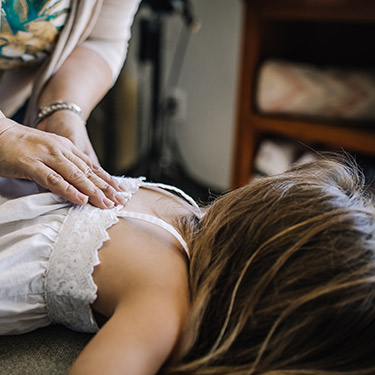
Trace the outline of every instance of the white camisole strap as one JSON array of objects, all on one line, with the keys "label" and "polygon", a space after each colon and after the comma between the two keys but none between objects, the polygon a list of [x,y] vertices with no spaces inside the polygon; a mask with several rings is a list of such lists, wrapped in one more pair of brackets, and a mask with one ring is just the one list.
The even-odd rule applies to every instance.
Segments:
[{"label": "white camisole strap", "polygon": [[183,197],[189,203],[200,211],[200,208],[193,198],[180,189],[174,186],[169,185],[161,183],[152,183],[148,182],[144,184],[143,187],[155,187],[175,192]]},{"label": "white camisole strap", "polygon": [[159,218],[146,214],[123,210],[125,211],[119,211],[117,214],[118,217],[126,218],[130,218],[144,221],[158,226],[162,228],[167,231],[176,238],[186,252],[188,258],[190,258],[190,254],[189,250],[185,241],[175,228],[171,225]]}]

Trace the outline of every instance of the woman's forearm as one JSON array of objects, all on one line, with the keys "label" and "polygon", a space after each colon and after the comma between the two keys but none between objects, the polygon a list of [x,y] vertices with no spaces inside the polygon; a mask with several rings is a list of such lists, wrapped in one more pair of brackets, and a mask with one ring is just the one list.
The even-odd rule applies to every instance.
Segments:
[{"label": "woman's forearm", "polygon": [[112,72],[104,60],[94,52],[87,48],[78,45],[72,53],[53,77],[49,80],[40,97],[39,102],[40,107],[54,103],[61,100],[77,104],[82,110],[84,118],[87,119],[94,108],[104,96],[111,86],[113,82]]},{"label": "woman's forearm", "polygon": [[[97,207],[108,208],[116,204],[121,204],[121,197],[116,193],[122,189],[118,182],[101,168],[88,136],[84,121],[74,112],[67,110],[60,110],[51,113],[37,124],[37,129],[22,128],[22,125],[14,124],[12,131],[5,127],[11,121],[0,120],[0,130],[3,125],[5,131],[1,135],[4,141],[0,146],[0,159],[3,163],[0,169],[0,175],[8,177],[26,178],[35,181],[44,187],[74,203],[83,204],[88,201]],[[47,83],[39,98],[38,106],[42,107],[60,101],[73,102],[81,108],[85,121],[95,106],[103,97],[110,87],[113,81],[113,75],[106,62],[94,52],[84,47],[77,47],[60,68]],[[9,142],[15,144],[15,150],[5,149]],[[26,150],[27,162],[22,162],[26,157],[19,159]]]}]

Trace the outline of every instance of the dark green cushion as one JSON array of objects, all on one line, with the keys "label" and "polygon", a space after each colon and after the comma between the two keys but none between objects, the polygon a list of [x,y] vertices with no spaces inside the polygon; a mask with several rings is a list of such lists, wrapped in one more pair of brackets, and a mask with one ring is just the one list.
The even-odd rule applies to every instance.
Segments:
[{"label": "dark green cushion", "polygon": [[21,335],[11,336],[0,336],[0,375],[66,375],[70,367],[83,348],[91,338],[93,334],[79,333],[70,330],[63,326],[57,325],[53,325],[48,327],[39,329],[33,332]]}]

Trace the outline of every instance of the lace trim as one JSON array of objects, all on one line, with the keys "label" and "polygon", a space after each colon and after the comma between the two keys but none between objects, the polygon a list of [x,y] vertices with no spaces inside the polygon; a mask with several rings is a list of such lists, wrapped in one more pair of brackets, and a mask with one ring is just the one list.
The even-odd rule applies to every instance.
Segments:
[{"label": "lace trim", "polygon": [[95,266],[99,264],[98,251],[109,237],[106,230],[119,221],[114,209],[102,211],[91,206],[83,207],[72,207],[65,221],[55,248],[51,255],[49,266],[46,275],[46,297],[48,313],[52,321],[63,324],[72,329],[84,332],[96,332],[98,328],[92,313],[90,305],[94,302],[97,296],[97,287],[93,281],[92,274]]},{"label": "lace trim", "polygon": [[[102,210],[90,205],[71,207],[63,225],[50,258],[49,266],[46,273],[46,301],[49,318],[54,322],[63,324],[76,331],[89,332],[98,332],[98,326],[95,320],[90,306],[95,300],[97,296],[97,287],[93,281],[92,274],[95,266],[99,264],[98,251],[109,237],[107,229],[119,221],[117,215],[120,207],[109,210]],[[144,178],[128,178],[120,180],[126,190],[124,194],[129,200],[142,184]]]}]

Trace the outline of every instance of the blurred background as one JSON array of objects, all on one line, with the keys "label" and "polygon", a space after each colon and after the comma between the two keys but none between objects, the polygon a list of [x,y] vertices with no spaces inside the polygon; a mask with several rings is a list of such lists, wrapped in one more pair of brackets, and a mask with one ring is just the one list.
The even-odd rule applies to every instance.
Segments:
[{"label": "blurred background", "polygon": [[103,166],[113,174],[144,175],[150,180],[169,183],[179,186],[203,202],[220,193],[241,185],[256,177],[282,172],[293,163],[311,160],[320,151],[337,151],[351,153],[363,167],[368,183],[375,184],[375,55],[372,44],[375,36],[375,3],[367,0],[144,0],[134,21],[127,59],[117,83],[94,112],[88,123],[89,132]]}]

